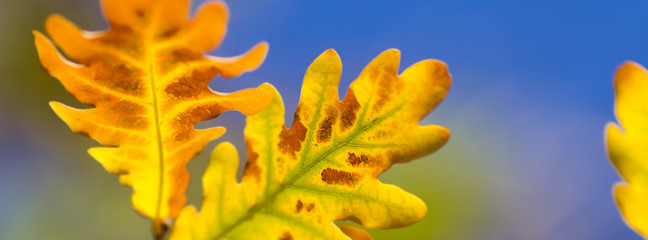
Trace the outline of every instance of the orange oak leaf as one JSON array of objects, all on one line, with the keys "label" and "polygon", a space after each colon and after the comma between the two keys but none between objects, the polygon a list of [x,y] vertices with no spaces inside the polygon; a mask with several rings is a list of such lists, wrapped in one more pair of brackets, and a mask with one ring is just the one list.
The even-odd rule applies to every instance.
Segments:
[{"label": "orange oak leaf", "polygon": [[91,137],[107,147],[89,149],[89,153],[111,173],[120,175],[120,183],[133,187],[132,201],[137,212],[153,220],[153,230],[156,235],[163,234],[164,220],[177,217],[186,200],[184,193],[189,177],[185,169],[187,162],[201,151],[207,143],[223,134],[225,128],[193,129],[195,123],[215,118],[225,111],[236,110],[246,115],[261,111],[271,101],[271,95],[259,89],[248,89],[233,93],[219,93],[210,89],[207,84],[218,75],[229,78],[257,68],[264,60],[268,47],[264,41],[241,56],[225,58],[205,55],[205,52],[218,46],[225,34],[229,11],[223,2],[206,2],[191,20],[188,16],[190,1],[186,0],[102,0],[105,15],[111,27],[106,31],[94,32],[84,31],[59,15],[51,15],[46,21],[46,31],[67,56],[69,60],[62,56],[51,41],[41,33],[34,31],[35,42],[42,65],[49,74],[60,80],[66,89],[80,101],[95,107],[91,109],[75,109],[56,102],[49,103],[55,112],[74,132]]}]

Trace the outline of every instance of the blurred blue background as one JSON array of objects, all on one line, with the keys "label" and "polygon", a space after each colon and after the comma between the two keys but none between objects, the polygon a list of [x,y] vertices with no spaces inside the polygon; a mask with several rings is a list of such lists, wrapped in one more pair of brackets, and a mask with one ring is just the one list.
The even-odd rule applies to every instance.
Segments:
[{"label": "blurred blue background", "polygon": [[[289,115],[296,109],[303,74],[310,63],[325,49],[335,48],[341,56],[344,67],[340,89],[345,89],[371,59],[389,47],[402,50],[401,70],[420,60],[431,58],[446,61],[453,77],[453,85],[445,101],[423,123],[444,125],[453,132],[450,142],[436,153],[408,164],[395,166],[380,178],[385,182],[394,183],[424,199],[430,211],[422,222],[398,230],[371,230],[380,239],[641,239],[621,220],[611,195],[611,186],[620,179],[606,157],[603,138],[604,123],[614,121],[612,80],[615,68],[628,59],[648,65],[648,1],[627,1],[444,1],[428,0],[406,1],[306,1],[284,0],[280,1],[227,1],[231,14],[228,34],[221,47],[210,54],[222,56],[238,55],[260,40],[270,42],[270,52],[264,64],[256,71],[235,79],[217,79],[210,85],[213,89],[226,92],[270,82],[282,93]],[[30,29],[43,30],[45,16],[58,12],[89,31],[107,28],[97,1],[77,0],[1,0],[0,5],[0,239],[150,239],[149,221],[136,215],[130,203],[130,189],[119,185],[116,176],[110,175],[86,153],[86,148],[99,145],[94,141],[72,133],[49,109],[47,102],[53,99],[74,106],[83,106],[71,97],[56,80],[46,75],[37,60]],[[244,117],[234,111],[199,126],[228,126],[228,134],[207,146],[207,153],[219,142],[232,140],[242,152]],[[199,204],[201,191],[200,178],[208,161],[204,152],[188,165],[193,176],[188,191],[191,204]]]}]

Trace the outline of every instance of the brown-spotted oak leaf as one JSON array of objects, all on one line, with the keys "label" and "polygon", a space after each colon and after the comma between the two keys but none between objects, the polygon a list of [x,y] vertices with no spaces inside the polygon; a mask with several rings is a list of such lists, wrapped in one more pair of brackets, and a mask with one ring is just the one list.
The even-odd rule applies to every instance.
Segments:
[{"label": "brown-spotted oak leaf", "polygon": [[225,133],[224,128],[194,129],[195,123],[215,118],[225,111],[236,110],[246,114],[257,113],[269,104],[271,95],[259,89],[248,89],[232,93],[219,93],[210,89],[207,84],[218,75],[229,78],[257,68],[264,60],[268,47],[263,41],[244,54],[236,57],[210,57],[204,53],[218,46],[225,34],[229,11],[224,3],[209,1],[203,4],[192,18],[188,17],[190,0],[102,0],[102,6],[110,28],[105,31],[95,32],[83,31],[60,15],[52,15],[46,19],[46,30],[53,41],[69,58],[64,57],[50,40],[41,33],[34,31],[35,41],[41,63],[46,71],[61,82],[65,88],[81,102],[94,106],[90,109],[75,109],[56,102],[49,103],[54,111],[74,132],[91,137],[107,147],[89,149],[89,153],[111,173],[120,175],[120,183],[133,187],[132,203],[139,214],[152,219],[155,234],[162,234],[164,220],[176,217],[186,201],[185,192],[189,177],[185,167],[188,161],[204,149],[205,144]]},{"label": "brown-spotted oak leaf", "polygon": [[334,222],[350,220],[369,228],[393,228],[407,226],[422,219],[428,210],[422,200],[396,186],[379,182],[378,177],[396,163],[404,163],[436,151],[449,139],[449,131],[441,126],[420,126],[419,122],[443,100],[450,86],[451,80],[445,64],[436,60],[424,60],[413,65],[398,76],[400,51],[392,49],[384,52],[374,59],[351,85],[342,101],[338,98],[338,87],[342,64],[335,50],[327,50],[312,63],[305,75],[300,101],[291,127],[287,129],[284,123],[284,107],[280,96],[270,84],[260,86],[273,94],[272,103],[260,113],[248,117],[245,132],[247,147],[247,160],[241,182],[237,181],[238,154],[231,143],[222,143],[213,151],[210,163],[203,179],[203,198],[200,214],[192,205],[183,209],[171,233],[171,240],[198,239],[350,239],[342,230],[366,239],[371,236],[344,226],[340,229]]}]

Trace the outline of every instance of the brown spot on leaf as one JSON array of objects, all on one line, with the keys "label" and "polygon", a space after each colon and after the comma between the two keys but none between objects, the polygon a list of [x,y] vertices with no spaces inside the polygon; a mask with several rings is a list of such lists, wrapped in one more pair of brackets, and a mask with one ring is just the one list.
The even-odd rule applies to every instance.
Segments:
[{"label": "brown spot on leaf", "polygon": [[145,16],[145,12],[141,9],[136,9],[135,11],[135,15],[139,18],[143,18]]},{"label": "brown spot on leaf", "polygon": [[171,56],[172,54],[172,60],[185,62],[195,60],[202,59],[204,54],[193,51],[192,51],[186,48],[180,48],[182,49],[177,49],[173,51],[172,50]]},{"label": "brown spot on leaf", "polygon": [[363,154],[362,154],[359,156],[358,156],[354,153],[348,153],[348,157],[347,162],[352,166],[356,167],[362,164],[369,164],[370,160],[369,157]]},{"label": "brown spot on leaf", "polygon": [[175,28],[169,28],[169,29],[165,31],[160,34],[160,38],[169,38],[175,35],[179,32],[180,29],[177,27],[173,27]]},{"label": "brown spot on leaf", "polygon": [[321,123],[317,132],[317,140],[319,143],[326,142],[330,140],[332,136],[332,126],[335,122],[335,118],[329,117],[328,117]]},{"label": "brown spot on leaf", "polygon": [[311,212],[314,208],[315,207],[314,203],[310,203],[306,204],[304,203],[300,200],[298,200],[296,204],[296,212],[298,213],[302,212],[300,211],[305,208],[305,209],[307,212]]},{"label": "brown spot on leaf", "polygon": [[132,41],[133,37],[135,34],[134,32],[129,26],[125,25],[115,25],[111,27],[110,31],[105,33],[102,37],[97,40],[101,42],[109,45],[112,44],[123,44],[127,42]]},{"label": "brown spot on leaf", "polygon": [[218,74],[218,70],[215,68],[211,68],[201,71],[197,70],[192,72],[191,76],[183,76],[178,79],[173,83],[169,85],[165,88],[165,92],[170,95],[179,99],[195,98],[203,95],[212,94],[208,87],[209,82]]},{"label": "brown spot on leaf", "polygon": [[[181,48],[177,49],[164,51],[159,55],[158,65],[163,74],[164,73],[170,70],[179,64],[185,63],[193,61],[198,61],[205,60],[203,54],[198,52],[193,51],[186,48]],[[171,32],[166,32],[162,34],[171,34]],[[216,76],[217,71],[210,79]]]},{"label": "brown spot on leaf", "polygon": [[286,129],[284,125],[282,130],[279,136],[280,137],[279,148],[282,152],[286,154],[290,154],[294,155],[297,152],[301,150],[301,144],[304,140],[306,135],[307,130],[305,126],[301,122],[298,114],[296,112],[294,119],[293,124],[290,129]]},{"label": "brown spot on leaf", "polygon": [[359,175],[356,173],[350,173],[342,170],[338,170],[330,168],[327,168],[323,170],[321,174],[322,180],[328,184],[342,184],[346,185],[351,186],[355,185],[360,179]]},{"label": "brown spot on leaf", "polygon": [[279,237],[279,240],[293,240],[293,237],[290,232],[286,231]]},{"label": "brown spot on leaf", "polygon": [[186,141],[193,137],[193,130],[189,129],[187,129],[177,132],[174,138],[175,141],[182,142]]},{"label": "brown spot on leaf", "polygon": [[327,109],[327,115],[325,119],[319,125],[319,127],[317,131],[317,135],[316,135],[318,143],[328,142],[332,137],[332,126],[335,124],[337,116],[337,109],[331,107]]},{"label": "brown spot on leaf", "polygon": [[176,124],[183,125],[192,125],[199,122],[212,119],[217,117],[225,110],[222,105],[218,104],[204,104],[202,105],[196,106],[192,109],[186,112],[179,115],[176,121]]},{"label": "brown spot on leaf", "polygon": [[261,178],[261,169],[258,164],[257,160],[259,155],[253,150],[253,143],[251,139],[246,138],[247,161],[247,162],[245,166],[243,174],[243,178],[252,177],[258,182],[256,183],[260,182]]},{"label": "brown spot on leaf", "polygon": [[340,126],[341,130],[345,130],[353,125],[356,119],[356,113],[360,106],[354,93],[353,89],[349,89],[343,101],[339,105],[341,113],[341,120],[342,122]]},{"label": "brown spot on leaf", "polygon": [[95,72],[94,81],[111,89],[124,93],[132,95],[138,95],[142,92],[141,85],[141,81],[139,78],[140,73],[139,70],[129,67],[124,64],[113,65],[102,62],[94,62],[90,68]]},{"label": "brown spot on leaf", "polygon": [[306,208],[307,212],[311,212],[314,208],[315,207],[314,203],[308,203],[310,204],[306,205]]},{"label": "brown spot on leaf", "polygon": [[174,123],[178,129],[182,129],[175,133],[175,141],[185,141],[193,137],[193,124],[218,117],[222,113],[224,109],[221,105],[217,104],[207,104],[198,106],[188,111],[178,115]]},{"label": "brown spot on leaf", "polygon": [[298,200],[297,204],[296,202],[296,207],[297,213],[299,213],[303,207],[304,205],[302,201],[300,200]]}]

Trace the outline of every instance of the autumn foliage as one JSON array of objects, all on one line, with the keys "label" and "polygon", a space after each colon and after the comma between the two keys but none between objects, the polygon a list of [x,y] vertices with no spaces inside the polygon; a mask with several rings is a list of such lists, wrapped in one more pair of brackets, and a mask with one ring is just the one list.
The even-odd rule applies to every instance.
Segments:
[{"label": "autumn foliage", "polygon": [[241,184],[236,181],[238,155],[230,143],[222,143],[214,150],[210,164],[203,180],[204,196],[200,214],[191,206],[183,210],[172,234],[172,239],[247,239],[252,231],[271,239],[280,239],[284,236],[297,236],[289,239],[346,239],[345,235],[332,222],[351,219],[369,228],[390,228],[406,226],[422,219],[426,212],[426,206],[420,199],[395,186],[378,182],[378,176],[396,163],[404,163],[437,150],[448,140],[449,131],[439,126],[419,126],[418,122],[443,99],[451,82],[445,64],[434,60],[427,60],[414,64],[398,76],[400,53],[396,50],[387,50],[374,59],[351,85],[342,101],[338,100],[338,86],[342,65],[334,50],[326,50],[307,70],[298,107],[291,128],[287,130],[283,122],[284,110],[280,94],[269,84],[260,86],[273,94],[273,102],[260,113],[248,117],[245,132],[248,159]]},{"label": "autumn foliage", "polygon": [[[434,60],[423,60],[398,74],[400,52],[388,49],[370,63],[346,92],[345,99],[338,100],[338,86],[342,65],[337,53],[331,49],[326,51],[307,69],[300,101],[292,126],[288,129],[283,122],[284,110],[282,100],[276,89],[269,84],[232,93],[218,93],[207,86],[216,75],[228,78],[256,69],[264,59],[269,46],[261,42],[243,55],[234,57],[215,57],[204,54],[219,45],[226,31],[228,9],[223,2],[206,2],[192,17],[188,17],[190,2],[186,0],[103,0],[102,6],[110,28],[106,31],[95,32],[83,31],[62,16],[52,15],[46,21],[46,31],[52,40],[34,30],[36,47],[43,67],[80,101],[94,107],[87,109],[75,109],[56,102],[49,103],[53,110],[75,132],[96,140],[104,146],[89,149],[89,154],[102,164],[107,171],[119,175],[120,183],[133,187],[132,203],[136,211],[153,221],[153,234],[160,240],[168,227],[173,227],[170,239],[268,239],[372,239],[364,230],[352,225],[334,225],[335,220],[352,220],[366,227],[377,228],[403,227],[419,220],[426,214],[425,204],[418,198],[395,186],[378,182],[378,176],[396,163],[405,163],[435,151],[447,141],[450,132],[441,126],[420,126],[418,122],[442,101],[450,86],[450,77],[444,63]],[[218,117],[223,111],[236,110],[248,115],[245,133],[248,159],[241,183],[236,180],[238,156],[232,144],[222,143],[213,151],[211,162],[203,178],[204,196],[200,213],[192,206],[186,206],[185,192],[189,177],[185,169],[187,162],[203,150],[206,144],[224,133],[224,128],[194,129],[193,124]]]}]

